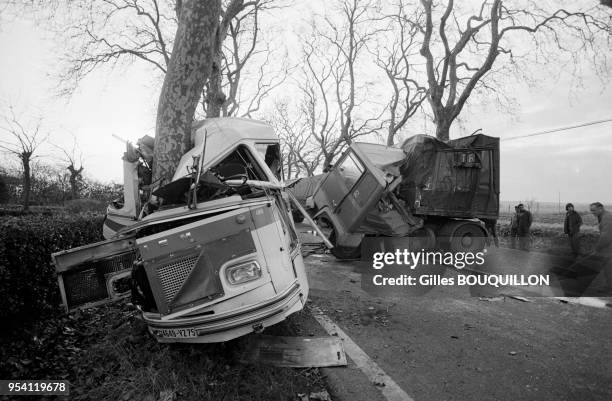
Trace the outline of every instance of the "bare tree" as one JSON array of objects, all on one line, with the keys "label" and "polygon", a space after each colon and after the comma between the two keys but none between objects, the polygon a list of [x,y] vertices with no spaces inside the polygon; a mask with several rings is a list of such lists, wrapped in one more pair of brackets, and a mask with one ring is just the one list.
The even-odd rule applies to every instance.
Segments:
[{"label": "bare tree", "polygon": [[[175,10],[177,3],[173,1],[145,0],[106,0],[95,2],[80,0],[66,2],[60,0],[54,3],[40,2],[38,10],[48,13],[53,13],[55,23],[54,30],[71,43],[62,57],[67,66],[60,76],[62,93],[72,93],[83,78],[101,66],[127,65],[137,61],[143,62],[151,66],[163,76],[168,69],[176,28],[178,22]],[[61,17],[56,17],[58,13],[54,13],[54,9],[63,10]]]},{"label": "bare tree", "polygon": [[[486,80],[498,58],[503,54],[505,61],[500,65],[520,68],[519,63],[534,63],[534,57],[543,55],[549,62],[554,53],[544,53],[553,46],[556,52],[570,54],[576,66],[578,58],[588,54],[594,57],[604,58],[607,51],[599,53],[596,49],[601,37],[609,47],[610,28],[609,17],[595,15],[598,11],[588,12],[585,5],[577,9],[574,3],[565,8],[551,8],[547,2],[526,1],[513,7],[502,0],[482,0],[477,12],[469,14],[452,0],[448,0],[445,6],[432,0],[420,0],[424,10],[424,17],[415,21],[424,33],[420,53],[425,58],[429,101],[436,126],[436,136],[442,140],[448,140],[450,127],[457,118],[474,90],[479,87],[485,91],[496,90],[495,86]],[[441,16],[433,18],[437,10],[441,8]],[[530,47],[530,52],[525,52],[526,45]],[[572,47],[570,42],[579,44]],[[597,64],[601,59],[592,61]]]},{"label": "bare tree", "polygon": [[40,145],[47,140],[48,135],[41,133],[41,129],[42,119],[39,118],[29,127],[23,124],[15,113],[13,106],[8,106],[8,112],[3,117],[3,123],[0,127],[5,133],[5,139],[0,139],[0,149],[5,151],[18,157],[21,163],[23,170],[23,203],[22,207],[25,212],[29,209],[32,179],[31,170],[31,161],[40,155],[35,154]]},{"label": "bare tree", "polygon": [[[178,23],[177,12],[182,2],[174,0],[104,0],[97,2],[82,0],[67,1],[63,0],[39,1],[30,3],[35,5],[34,9],[44,13],[43,20],[53,22],[53,29],[71,43],[63,56],[66,67],[59,76],[61,84],[60,93],[69,94],[73,92],[84,77],[103,66],[127,66],[137,61],[149,65],[163,77],[167,71]],[[254,70],[268,72],[269,57],[252,57],[258,54],[270,53],[269,48],[258,46],[260,35],[259,16],[262,11],[273,8],[273,0],[224,0],[222,4],[222,10],[219,16],[215,40],[215,54],[210,75],[203,93],[202,106],[207,117],[237,114],[240,79],[247,64],[255,63]],[[254,88],[248,94],[242,91],[246,98],[242,101],[249,106],[243,114],[252,113],[260,103],[281,80],[277,78],[272,79],[266,74],[260,78],[261,85]],[[62,12],[54,11],[59,8]]]},{"label": "bare tree", "polygon": [[[338,2],[339,10],[337,15],[324,17],[322,21],[313,21],[311,36],[303,39],[302,78],[298,85],[303,97],[301,109],[310,136],[316,143],[323,157],[323,165],[328,166],[347,144],[358,137],[381,130],[380,118],[385,110],[377,114],[373,114],[371,102],[367,107],[362,107],[367,97],[367,92],[359,76],[359,62],[368,42],[372,40],[377,31],[373,27],[369,13],[374,7],[374,2],[359,0],[343,0]],[[362,118],[363,113],[370,117]]]},{"label": "bare tree", "polygon": [[211,71],[215,48],[215,43],[221,6],[220,0],[183,0],[178,6],[177,12],[179,20],[172,54],[165,77],[158,105],[153,168],[153,186],[159,186],[170,182],[182,156],[190,148],[191,129],[196,107]]},{"label": "bare tree", "polygon": [[313,143],[309,135],[303,122],[291,116],[297,113],[293,113],[287,100],[275,102],[273,112],[268,120],[281,140],[281,151],[283,155],[283,170],[285,179],[297,178],[304,173],[308,176],[314,175],[317,168],[320,164],[322,159],[322,154]]},{"label": "bare tree", "polygon": [[[202,105],[207,117],[219,117],[221,114],[221,110],[226,101],[226,96],[223,90],[223,77],[222,73],[223,67],[223,44],[225,41],[229,27],[233,19],[238,18],[238,14],[243,10],[245,6],[243,0],[230,0],[224,11],[221,12],[221,18],[216,31],[214,47],[214,57],[210,75],[205,87]],[[255,1],[255,6],[257,6],[258,1]]]},{"label": "bare tree", "polygon": [[[211,74],[206,86],[203,101],[203,106],[207,117],[215,117],[240,115],[249,117],[253,113],[259,110],[261,103],[270,93],[274,89],[284,82],[287,74],[287,69],[279,74],[270,73],[271,64],[270,60],[273,53],[266,42],[263,47],[259,20],[261,12],[275,8],[272,0],[257,0],[245,2],[241,0],[231,0],[226,6],[221,18],[217,34],[215,46],[215,57]],[[257,77],[252,80],[256,83],[245,99],[240,99],[244,92],[242,82],[248,65],[257,60]]]},{"label": "bare tree", "polygon": [[69,151],[64,148],[54,145],[58,149],[62,152],[62,162],[67,165],[66,169],[69,171],[68,180],[70,187],[70,199],[78,199],[80,187],[82,183],[83,178],[82,174],[84,169],[82,154],[78,145],[76,137],[73,135],[72,149]]},{"label": "bare tree", "polygon": [[396,6],[395,12],[391,15],[384,17],[381,21],[387,20],[390,24],[388,31],[384,32],[373,52],[377,65],[383,70],[391,88],[391,96],[388,106],[389,118],[386,139],[387,146],[393,146],[396,136],[409,120],[420,108],[426,98],[427,88],[418,82],[418,77],[413,70],[414,56],[418,54],[418,44],[419,32],[418,25],[412,22],[418,19],[418,14],[408,17],[406,7],[401,0]]}]

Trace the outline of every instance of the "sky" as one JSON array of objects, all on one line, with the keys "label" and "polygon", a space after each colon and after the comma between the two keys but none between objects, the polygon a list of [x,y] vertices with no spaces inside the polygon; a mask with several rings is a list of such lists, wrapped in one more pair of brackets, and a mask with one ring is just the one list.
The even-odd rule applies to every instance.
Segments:
[{"label": "sky", "polygon": [[[584,76],[584,88],[575,91],[568,76],[548,77],[544,74],[537,86],[517,81],[504,88],[520,101],[518,109],[511,115],[492,106],[472,107],[462,117],[462,131],[456,127],[451,133],[452,137],[464,136],[481,127],[484,134],[501,137],[501,196],[503,200],[582,202],[601,201],[612,205],[612,122],[516,140],[506,140],[511,137],[605,119],[612,119],[612,87],[603,85],[596,76]],[[24,116],[41,116],[54,145],[70,149],[75,136],[83,155],[86,176],[107,182],[122,182],[121,157],[126,145],[111,136],[114,134],[132,141],[146,134],[154,135],[156,105],[161,83],[149,67],[137,63],[128,69],[96,71],[85,79],[71,98],[57,98],[52,73],[61,67],[56,57],[58,44],[47,38],[27,18],[0,22],[0,100],[5,106],[9,101]],[[46,145],[40,153],[57,159],[60,155],[55,147]],[[10,162],[9,155],[0,153],[0,166]]]}]

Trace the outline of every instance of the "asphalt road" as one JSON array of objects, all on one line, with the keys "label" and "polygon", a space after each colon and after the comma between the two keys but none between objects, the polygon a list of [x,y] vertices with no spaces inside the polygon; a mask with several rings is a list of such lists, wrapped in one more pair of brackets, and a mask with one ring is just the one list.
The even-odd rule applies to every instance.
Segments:
[{"label": "asphalt road", "polygon": [[[478,286],[436,285],[416,291],[408,291],[403,287],[372,290],[372,271],[371,262],[341,262],[329,254],[317,253],[305,258],[311,288],[310,297],[312,307],[319,309],[335,323],[413,400],[612,400],[612,307],[596,308],[559,300],[552,297],[562,295],[564,275],[553,275],[554,284],[539,291],[537,286],[495,288]],[[549,256],[499,249],[489,255],[495,266],[508,266],[503,273],[521,271],[529,273],[547,271],[553,262],[563,269],[568,267],[564,261],[551,261]],[[349,383],[336,396],[353,400],[386,399],[380,391],[381,384],[372,382],[351,363],[348,368],[334,368],[336,384],[345,380]],[[457,281],[459,275],[471,273],[439,266],[436,274]],[[316,241],[307,232],[308,226],[300,226],[304,242]],[[602,278],[596,277],[591,283],[599,283]]]}]

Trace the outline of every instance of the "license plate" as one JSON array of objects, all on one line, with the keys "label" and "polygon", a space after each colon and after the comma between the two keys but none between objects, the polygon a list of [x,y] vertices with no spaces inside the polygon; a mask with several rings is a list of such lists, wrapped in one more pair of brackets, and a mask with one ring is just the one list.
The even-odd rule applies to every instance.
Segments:
[{"label": "license plate", "polygon": [[191,328],[184,329],[152,329],[153,334],[159,337],[170,338],[193,338],[197,337],[197,333],[195,329]]}]

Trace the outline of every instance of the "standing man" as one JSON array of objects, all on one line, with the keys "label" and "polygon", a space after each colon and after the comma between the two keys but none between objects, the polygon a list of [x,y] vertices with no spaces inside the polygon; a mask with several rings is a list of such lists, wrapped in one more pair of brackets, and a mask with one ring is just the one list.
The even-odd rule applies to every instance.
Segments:
[{"label": "standing man", "polygon": [[571,250],[574,257],[575,258],[580,255],[580,248],[579,237],[580,227],[582,224],[582,220],[580,214],[575,211],[572,203],[568,203],[565,208],[566,210],[566,215],[564,225],[564,233],[568,235],[568,238]]},{"label": "standing man", "polygon": [[530,227],[532,223],[532,215],[529,211],[525,209],[522,203],[518,205],[518,221],[517,234],[519,241],[519,249],[529,252],[531,238],[530,237]]},{"label": "standing man", "polygon": [[595,246],[594,254],[601,257],[604,263],[603,268],[604,273],[607,283],[607,290],[612,290],[612,214],[605,210],[603,206],[600,202],[595,202],[590,205],[590,212],[597,217],[599,225],[600,236]]},{"label": "standing man", "polygon": [[512,249],[516,249],[516,242],[518,231],[518,222],[519,212],[518,205],[514,207],[515,212],[511,219],[511,223],[510,230],[511,240],[510,245]]}]

